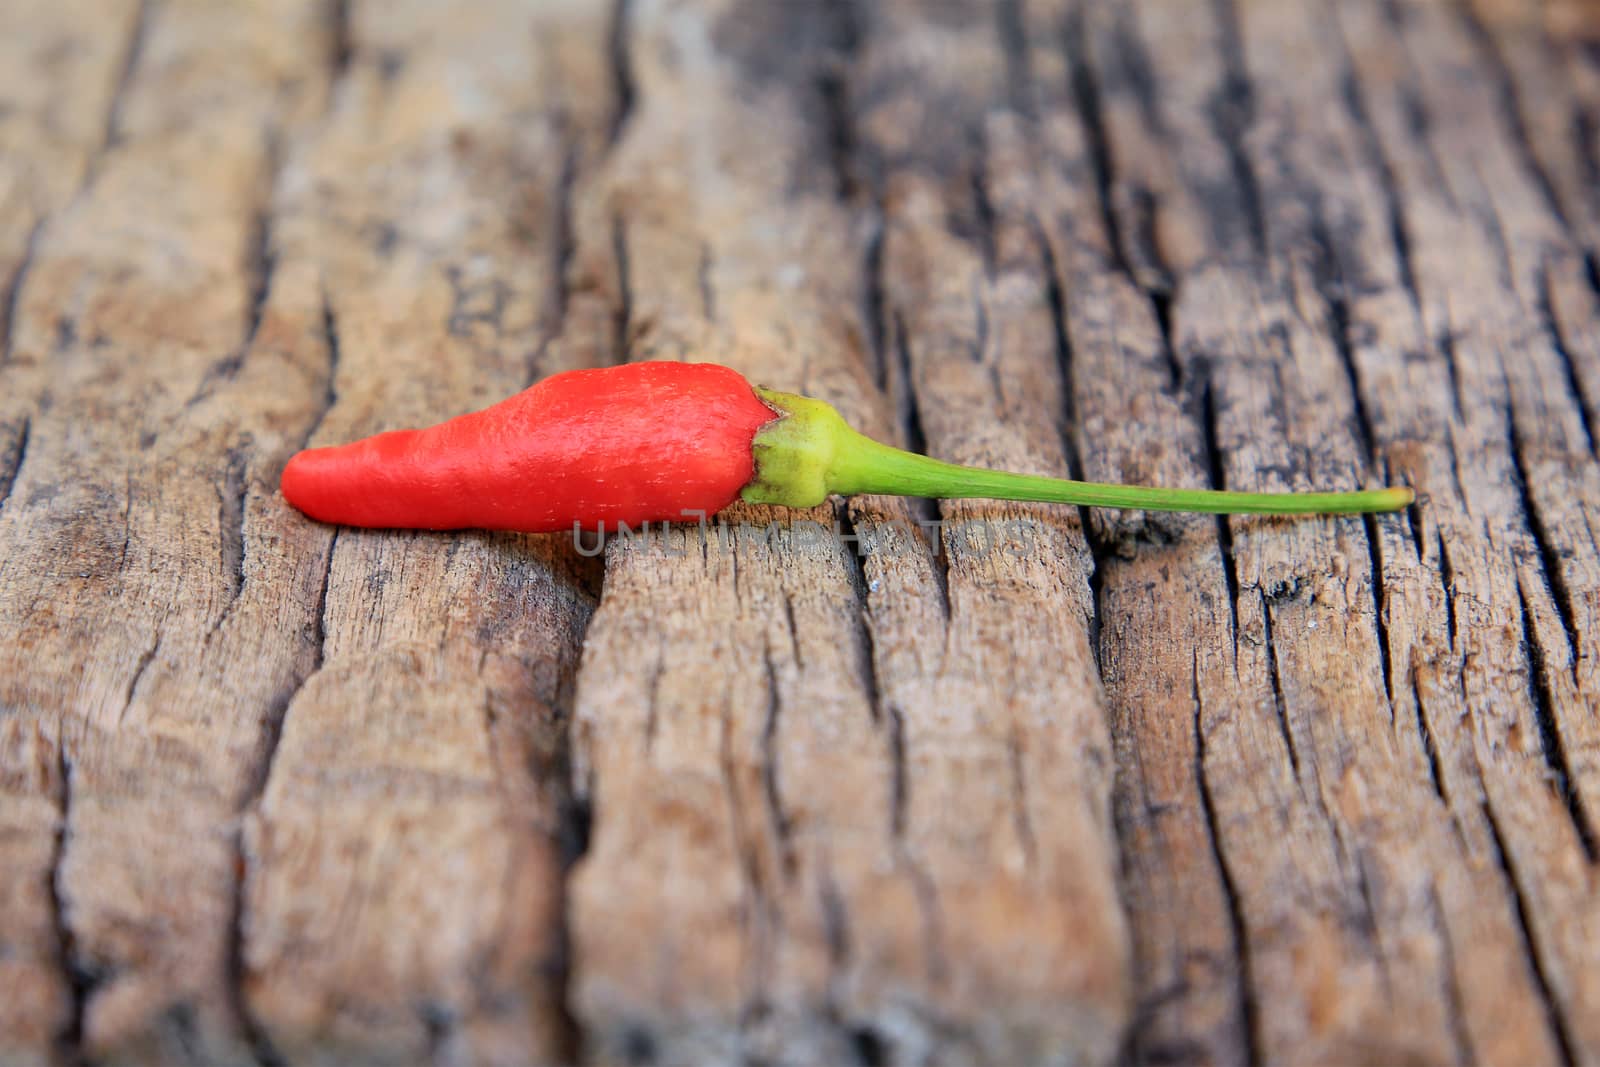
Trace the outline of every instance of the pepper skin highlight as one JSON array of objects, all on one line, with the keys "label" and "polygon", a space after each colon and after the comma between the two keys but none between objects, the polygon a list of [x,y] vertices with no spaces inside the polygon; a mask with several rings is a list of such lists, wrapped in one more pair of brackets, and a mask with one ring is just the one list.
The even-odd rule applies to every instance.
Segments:
[{"label": "pepper skin highlight", "polygon": [[389,432],[341,446],[305,450],[290,459],[281,481],[288,502],[315,519],[354,526],[438,529],[480,528],[538,532],[682,520],[696,512],[709,516],[736,500],[796,507],[813,507],[834,493],[1022,500],[1148,510],[1273,514],[1352,513],[1399,510],[1415,498],[1409,488],[1327,493],[1256,493],[1111,485],[958,466],[888,446],[859,434],[825,401],[754,387],[734,370],[711,364],[648,362],[557,374],[498,404],[426,429]]}]

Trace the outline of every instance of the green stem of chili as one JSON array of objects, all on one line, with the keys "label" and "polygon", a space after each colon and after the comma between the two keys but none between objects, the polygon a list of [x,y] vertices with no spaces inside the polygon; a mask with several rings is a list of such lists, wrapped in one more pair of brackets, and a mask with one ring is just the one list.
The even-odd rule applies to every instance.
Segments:
[{"label": "green stem of chili", "polygon": [[1403,487],[1344,492],[1260,493],[1105,484],[960,466],[885,445],[855,431],[828,405],[816,400],[758,389],[764,400],[786,416],[759,432],[756,439],[757,477],[744,493],[745,500],[806,506],[817,504],[827,494],[877,494],[939,498],[979,498],[1048,502],[1108,508],[1232,514],[1347,514],[1397,511],[1414,502],[1413,490]]}]

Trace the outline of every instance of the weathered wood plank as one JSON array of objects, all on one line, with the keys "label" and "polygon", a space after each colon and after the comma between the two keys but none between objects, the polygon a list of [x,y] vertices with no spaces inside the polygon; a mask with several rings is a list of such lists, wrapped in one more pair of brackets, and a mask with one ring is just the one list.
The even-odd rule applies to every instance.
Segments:
[{"label": "weathered wood plank", "polygon": [[[257,753],[266,708],[297,667],[297,593],[318,566],[290,534],[282,552],[246,562],[238,542],[252,502],[272,490],[262,466],[294,438],[293,360],[288,360],[288,404],[203,395],[202,386],[248,346],[259,319],[260,228],[276,139],[315,111],[326,79],[317,46],[321,13],[305,3],[224,15],[211,5],[173,3],[125,13],[124,39],[115,50],[89,43],[87,55],[116,54],[115,90],[92,137],[68,92],[61,131],[91,156],[45,163],[87,176],[89,182],[40,231],[15,307],[3,393],[26,422],[27,446],[0,519],[1,702],[15,718],[10,738],[43,746],[54,774],[33,780],[59,802],[61,823],[46,868],[35,837],[17,874],[50,888],[51,914],[20,916],[23,923],[48,922],[58,952],[54,973],[33,978],[56,985],[55,1007],[33,1021],[70,1054],[115,1048],[126,1060],[245,1059],[232,996],[229,919],[235,894],[233,800]],[[253,570],[283,609],[241,641],[222,626],[251,600]],[[37,1049],[38,1032],[23,1031],[17,1044]],[[85,82],[103,87],[105,74],[89,70]]]},{"label": "weathered wood plank", "polygon": [[[288,700],[244,839],[243,998],[260,1046],[293,1063],[561,1061],[573,1053],[564,1004],[566,952],[562,889],[568,832],[562,740],[579,642],[593,602],[590,572],[563,538],[494,535],[410,536],[316,528],[311,534],[327,567],[316,603],[314,668]],[[354,4],[344,39],[348,54],[328,121],[290,151],[272,221],[279,277],[309,277],[309,310],[317,316],[324,405],[307,434],[314,445],[435,421],[511,393],[552,369],[545,343],[563,325],[569,199],[611,122],[604,13],[582,3],[541,7],[488,0],[465,4]]]},{"label": "weathered wood plank", "polygon": [[[0,996],[0,1063],[930,1062],[1600,1062],[1600,901],[1595,820],[1600,798],[1600,465],[1600,200],[1593,190],[1600,93],[1592,4],[1469,0],[772,3],[731,0],[207,3],[14,3],[0,50]],[[1423,496],[1403,517],[1285,522],[858,498],[792,516],[753,507],[584,558],[567,537],[334,532],[291,513],[274,484],[294,448],[442,418],[566,368],[645,358],[717,359],[769,384],[829,398],[864,430],[949,459],[1110,480],[1266,488],[1411,482]]]},{"label": "weathered wood plank", "polygon": [[[845,524],[867,547],[858,565],[848,545],[795,528],[768,547],[674,535],[669,545],[617,544],[608,549],[606,595],[589,635],[577,707],[596,831],[574,886],[579,1011],[602,1061],[629,1055],[725,1059],[753,1050],[788,1061],[843,1057],[1014,1060],[1061,1054],[1104,1061],[1114,1050],[1124,1008],[1123,927],[1114,897],[1105,779],[1106,745],[1085,638],[1083,549],[1072,528],[1051,523],[1021,559],[947,537],[933,560],[901,503],[855,502]],[[887,409],[873,407],[871,322],[862,320],[870,246],[835,196],[857,166],[830,173],[826,145],[851,131],[829,128],[820,54],[782,55],[794,39],[889,51],[912,18],[856,29],[820,5],[690,14],[644,3],[633,10],[630,38],[639,97],[610,168],[628,272],[629,357],[718,358],[773,384],[834,398],[858,424],[883,433]],[[917,376],[960,383],[968,345],[941,328],[974,329],[972,280],[1006,337],[967,378],[965,404],[920,412],[946,454],[1038,466],[1060,461],[1049,388],[1056,359],[1041,271],[1013,304],[984,272],[981,251],[943,229],[934,191],[884,235],[882,292]],[[1017,431],[981,429],[1009,398],[1030,422]],[[1020,509],[961,506],[948,514],[999,521]],[[921,67],[894,87],[911,99],[934,72]],[[773,514],[740,508],[730,517],[762,527]],[[908,190],[942,177],[904,175]]]}]

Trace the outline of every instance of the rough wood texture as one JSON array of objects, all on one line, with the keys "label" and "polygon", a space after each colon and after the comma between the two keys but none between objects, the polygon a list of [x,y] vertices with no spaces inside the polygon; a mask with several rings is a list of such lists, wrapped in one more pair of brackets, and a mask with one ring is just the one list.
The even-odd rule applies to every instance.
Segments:
[{"label": "rough wood texture", "polygon": [[[1583,0],[984,0],[285,1],[33,0],[8,5],[0,62],[0,1064],[634,1063],[1600,1063],[1600,149],[1600,11]],[[1404,516],[1296,521],[1118,514],[1039,506],[856,499],[797,514],[737,506],[713,524],[610,541],[600,559],[565,536],[419,535],[324,529],[288,510],[274,486],[293,450],[475,408],[557,369],[653,358],[717,359],[769,384],[829,398],[863,429],[947,459],[1112,480],[1264,489],[1410,482],[1423,495]]]}]

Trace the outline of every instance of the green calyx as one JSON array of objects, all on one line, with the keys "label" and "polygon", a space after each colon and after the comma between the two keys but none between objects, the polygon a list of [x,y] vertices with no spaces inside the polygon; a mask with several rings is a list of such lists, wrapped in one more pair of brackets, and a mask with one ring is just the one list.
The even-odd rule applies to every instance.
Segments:
[{"label": "green calyx", "polygon": [[1413,490],[1403,487],[1351,492],[1261,493],[1143,487],[1087,482],[958,466],[885,445],[857,432],[825,401],[756,387],[757,394],[781,416],[760,429],[752,440],[756,474],[740,495],[747,502],[799,507],[817,506],[830,495],[874,494],[942,498],[986,498],[1158,511],[1253,514],[1343,514],[1398,511],[1414,501]]}]

